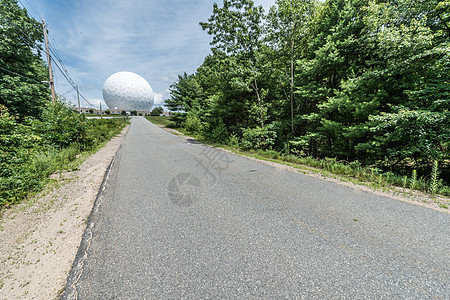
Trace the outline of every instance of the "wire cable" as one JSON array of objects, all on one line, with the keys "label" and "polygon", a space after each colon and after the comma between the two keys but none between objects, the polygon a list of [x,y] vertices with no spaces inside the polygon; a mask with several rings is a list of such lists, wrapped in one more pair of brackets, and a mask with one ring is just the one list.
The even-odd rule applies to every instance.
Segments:
[{"label": "wire cable", "polygon": [[39,48],[37,49],[43,50],[46,54],[47,52],[45,50],[41,49],[42,48],[38,45],[35,44],[37,43],[26,34],[12,21],[1,12],[0,11],[0,15],[4,17],[7,21],[15,27],[23,36],[24,37],[33,45],[33,48],[37,46]]},{"label": "wire cable", "polygon": [[26,76],[9,70],[2,67],[0,67],[0,69],[7,72],[15,75],[35,82],[40,84],[44,84],[43,82],[36,80],[32,78]]},{"label": "wire cable", "polygon": [[[52,55],[49,52],[52,52],[57,59],[57,60],[53,59],[54,63],[71,86],[76,92],[76,86],[72,78],[68,74],[67,69],[64,64],[55,51],[50,48],[50,42],[49,47],[50,51],[48,52],[44,49],[39,45],[31,38],[20,29],[17,25],[1,12],[0,11],[0,15],[16,28],[22,35],[24,37],[30,42],[33,47],[37,47],[37,49],[42,51],[46,54],[50,56],[50,59],[52,59]],[[31,80],[38,83],[42,84],[42,82],[36,80],[20,74],[14,72],[1,67],[0,69],[15,75]],[[85,96],[78,91],[81,98],[92,107],[96,107],[87,100]],[[23,5],[23,2],[18,1]]]},{"label": "wire cable", "polygon": [[[29,2],[28,0],[25,0],[34,12],[39,18],[39,19],[43,19],[39,14],[33,7]],[[21,2],[23,1],[19,0],[19,3],[24,7],[22,8],[26,8],[26,6]],[[27,12],[28,14],[28,9]]]}]

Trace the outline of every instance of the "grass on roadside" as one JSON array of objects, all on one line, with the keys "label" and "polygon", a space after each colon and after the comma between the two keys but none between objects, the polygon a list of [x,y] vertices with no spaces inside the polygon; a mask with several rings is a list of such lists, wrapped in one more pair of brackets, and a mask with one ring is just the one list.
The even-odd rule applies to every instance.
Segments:
[{"label": "grass on roadside", "polygon": [[160,125],[164,127],[168,127],[171,123],[172,124],[171,120],[169,116],[145,116],[146,119],[155,124]]}]

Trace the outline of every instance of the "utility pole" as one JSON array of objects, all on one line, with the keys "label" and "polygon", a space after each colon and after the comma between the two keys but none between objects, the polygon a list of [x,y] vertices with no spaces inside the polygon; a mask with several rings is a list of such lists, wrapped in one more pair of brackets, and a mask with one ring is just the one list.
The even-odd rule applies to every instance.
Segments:
[{"label": "utility pole", "polygon": [[47,55],[48,64],[49,72],[49,79],[51,91],[53,105],[55,102],[55,97],[56,99],[55,92],[53,77],[51,62],[51,58],[50,53],[48,41],[46,24],[44,19],[42,19],[43,25],[44,38]]},{"label": "utility pole", "polygon": [[79,91],[78,84],[76,87],[77,92],[78,106],[80,115],[82,113],[81,110],[80,104]]},{"label": "utility pole", "polygon": [[100,114],[102,120],[103,118],[102,111],[101,100],[100,102]]}]

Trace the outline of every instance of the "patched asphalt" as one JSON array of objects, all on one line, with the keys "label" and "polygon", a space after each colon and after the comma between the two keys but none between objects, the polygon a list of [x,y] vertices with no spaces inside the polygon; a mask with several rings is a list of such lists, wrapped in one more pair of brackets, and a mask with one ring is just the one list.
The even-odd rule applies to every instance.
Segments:
[{"label": "patched asphalt", "polygon": [[140,117],[135,118],[112,167],[105,194],[90,218],[91,231],[85,235],[78,257],[77,272],[72,272],[63,299],[203,299],[210,298],[239,299],[450,299],[450,218],[448,214],[409,203],[367,193],[220,151],[169,133]]}]

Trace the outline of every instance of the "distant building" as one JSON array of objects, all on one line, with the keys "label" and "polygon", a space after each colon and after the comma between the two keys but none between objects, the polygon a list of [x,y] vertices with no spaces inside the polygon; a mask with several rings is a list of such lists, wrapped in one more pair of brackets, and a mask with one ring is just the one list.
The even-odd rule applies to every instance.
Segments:
[{"label": "distant building", "polygon": [[[81,107],[83,108],[76,108],[76,111],[80,112],[84,114],[95,114],[100,115],[100,110],[93,108],[87,108]],[[108,115],[104,112],[109,110],[110,114],[122,114],[122,110],[118,109],[105,109],[107,110],[102,110],[102,115]],[[151,112],[147,111],[136,111],[138,116],[149,116]],[[131,112],[129,111],[126,112],[127,115],[131,115]]]}]

